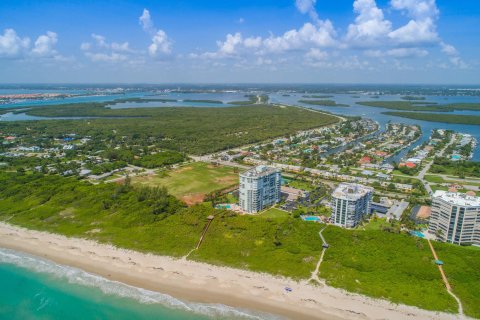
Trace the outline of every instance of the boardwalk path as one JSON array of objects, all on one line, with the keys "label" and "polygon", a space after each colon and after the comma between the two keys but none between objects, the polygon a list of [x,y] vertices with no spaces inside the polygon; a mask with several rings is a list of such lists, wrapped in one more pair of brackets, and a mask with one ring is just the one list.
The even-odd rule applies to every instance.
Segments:
[{"label": "boardwalk path", "polygon": [[[438,265],[438,268],[440,272],[442,279],[449,294],[457,301],[458,305],[458,312],[461,318],[465,317],[464,316],[463,307],[461,301],[453,292],[450,284],[443,269],[443,265]],[[435,260],[438,261],[439,259],[433,246],[430,240],[427,240]]]}]

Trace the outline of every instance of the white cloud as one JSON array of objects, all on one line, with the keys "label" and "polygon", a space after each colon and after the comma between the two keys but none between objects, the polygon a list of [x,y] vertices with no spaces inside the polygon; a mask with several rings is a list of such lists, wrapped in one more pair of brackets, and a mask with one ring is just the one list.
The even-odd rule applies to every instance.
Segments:
[{"label": "white cloud", "polygon": [[125,55],[121,54],[113,52],[114,53],[98,53],[86,52],[85,54],[91,61],[96,62],[111,62],[109,63],[121,62],[125,61],[129,58]]},{"label": "white cloud", "polygon": [[250,55],[280,54],[289,51],[306,51],[313,47],[318,48],[333,47],[336,43],[333,26],[328,21],[318,26],[311,23],[306,23],[299,29],[292,29],[279,36],[271,35],[267,38],[263,38],[259,36],[253,37],[243,38],[242,34],[238,32],[234,34],[227,34],[225,41],[217,41],[218,50],[214,52],[206,52],[202,54],[191,54],[190,57],[197,57],[213,59],[228,58]]},{"label": "white cloud", "polygon": [[429,18],[435,18],[439,15],[439,11],[436,5],[436,0],[391,0],[391,5],[394,9],[399,10],[406,10],[411,17],[418,20],[423,20]]},{"label": "white cloud", "polygon": [[23,54],[29,49],[30,43],[30,39],[26,37],[27,38],[20,38],[17,34],[14,29],[5,29],[3,35],[0,34],[0,57],[16,58],[21,56]]},{"label": "white cloud", "polygon": [[149,47],[148,49],[150,56],[155,57],[159,56],[161,54],[170,54],[171,52],[171,48],[172,44],[167,35],[163,30],[159,30],[153,37],[152,39],[152,43]]},{"label": "white cloud", "polygon": [[87,43],[85,42],[81,44],[80,48],[82,51],[86,51],[90,50],[92,46],[91,43]]},{"label": "white cloud", "polygon": [[156,58],[167,55],[171,54],[172,50],[173,43],[165,31],[160,29],[156,29],[148,9],[144,9],[142,14],[139,18],[139,22],[142,27],[144,31],[152,35],[152,42],[148,48],[149,55],[154,58]]},{"label": "white cloud", "polygon": [[325,47],[334,46],[336,42],[334,38],[334,32],[333,27],[329,21],[320,26],[316,26],[310,23],[306,23],[299,29],[294,29],[286,32],[280,36],[271,36],[263,41],[265,51],[270,52],[276,52],[278,53],[291,50],[306,49],[310,47]]},{"label": "white cloud", "polygon": [[392,57],[399,58],[422,57],[426,57],[429,53],[427,50],[416,48],[396,48],[387,51],[387,55]]},{"label": "white cloud", "polygon": [[133,52],[133,51],[130,47],[128,42],[118,43],[114,42],[111,44],[111,48],[113,51],[122,52]]},{"label": "white cloud", "polygon": [[449,56],[454,56],[459,54],[457,50],[454,46],[447,44],[443,42],[441,42],[441,44],[442,52]]},{"label": "white cloud", "polygon": [[146,32],[155,33],[153,21],[152,21],[149,10],[145,9],[144,9],[142,14],[139,18],[139,22],[142,27]]},{"label": "white cloud", "polygon": [[250,48],[259,48],[262,44],[262,38],[260,37],[249,37],[244,40],[244,43],[245,47]]},{"label": "white cloud", "polygon": [[42,57],[49,57],[56,56],[57,52],[54,48],[54,47],[58,41],[57,33],[48,31],[46,35],[42,35],[38,37],[34,44],[34,46],[31,53],[35,56]]},{"label": "white cloud", "polygon": [[443,40],[440,44],[442,52],[447,55],[451,64],[455,66],[456,67],[463,69],[468,68],[468,65],[461,59],[460,54],[457,49],[454,46],[444,43]]},{"label": "white cloud", "polygon": [[325,60],[329,57],[328,53],[317,48],[311,48],[305,55],[305,56],[307,59],[316,61]]},{"label": "white cloud", "polygon": [[296,0],[295,2],[296,6],[300,13],[305,14],[309,14],[310,18],[316,23],[321,23],[321,20],[319,19],[317,11],[315,10],[316,0]]},{"label": "white cloud", "polygon": [[356,0],[353,5],[354,7],[354,11],[357,15],[355,23],[349,25],[346,37],[347,44],[350,46],[366,47],[377,46],[383,43],[382,40],[390,33],[392,25],[390,21],[386,20],[384,17],[383,11],[377,7],[375,0]]},{"label": "white cloud", "polygon": [[391,57],[401,59],[405,58],[424,57],[428,55],[429,53],[427,50],[418,48],[395,48],[384,51],[380,50],[365,50],[364,55],[368,57],[375,58]]},{"label": "white cloud", "polygon": [[411,20],[404,26],[397,29],[391,32],[389,36],[396,44],[403,45],[424,45],[437,43],[440,40],[436,31],[436,27],[431,19],[427,19],[421,21]]},{"label": "white cloud", "polygon": [[393,9],[405,12],[411,20],[405,25],[391,32],[389,36],[394,42],[403,45],[417,45],[437,43],[440,40],[436,30],[436,21],[439,15],[439,11],[434,0],[391,0],[391,5]]},{"label": "white cloud", "polygon": [[97,46],[102,47],[108,47],[108,46],[106,42],[106,38],[104,36],[96,34],[92,34],[91,36],[95,41]]},{"label": "white cloud", "polygon": [[81,44],[80,48],[84,53],[87,58],[94,62],[107,62],[111,63],[122,62],[128,60],[133,60],[132,54],[136,52],[131,49],[128,42],[119,43],[115,42],[109,43],[105,36],[93,33],[91,36],[94,41],[93,43],[85,42]]}]

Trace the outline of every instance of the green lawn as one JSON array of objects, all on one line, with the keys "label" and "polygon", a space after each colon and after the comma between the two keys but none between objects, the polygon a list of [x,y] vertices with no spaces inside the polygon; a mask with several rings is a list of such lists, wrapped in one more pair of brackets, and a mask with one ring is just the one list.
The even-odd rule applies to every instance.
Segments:
[{"label": "green lawn", "polygon": [[392,226],[392,224],[385,219],[387,218],[376,218],[374,216],[371,220],[364,225],[360,227],[360,229],[369,230],[382,230],[383,227]]},{"label": "green lawn", "polygon": [[284,220],[289,218],[290,216],[290,214],[288,212],[274,208],[271,208],[259,214],[258,216],[262,218],[266,218],[280,220]]},{"label": "green lawn", "polygon": [[442,177],[433,175],[425,175],[425,180],[429,182],[436,183],[444,183],[446,182]]},{"label": "green lawn", "polygon": [[215,166],[201,162],[195,162],[170,171],[162,171],[154,176],[146,176],[136,177],[132,179],[133,183],[138,185],[155,186],[162,186],[167,188],[171,194],[189,203],[197,203],[203,199],[203,196],[211,192],[224,189],[233,185],[238,184],[239,174],[234,172],[234,168],[225,166]]},{"label": "green lawn", "polygon": [[299,189],[307,191],[312,191],[316,188],[310,183],[311,182],[299,180],[293,179],[292,180],[288,180],[288,185],[293,188]]}]

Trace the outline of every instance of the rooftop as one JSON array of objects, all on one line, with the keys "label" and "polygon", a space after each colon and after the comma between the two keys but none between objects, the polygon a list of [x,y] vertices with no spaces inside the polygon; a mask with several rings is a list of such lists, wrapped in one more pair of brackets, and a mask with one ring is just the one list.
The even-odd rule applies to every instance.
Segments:
[{"label": "rooftop", "polygon": [[250,177],[260,177],[272,174],[273,173],[280,172],[280,170],[276,168],[262,165],[261,165],[254,168],[248,170],[242,173],[241,172],[241,176]]},{"label": "rooftop", "polygon": [[333,197],[340,198],[345,198],[349,200],[357,200],[365,195],[370,192],[373,192],[373,188],[365,186],[359,184],[345,183],[341,183],[335,190],[332,195]]},{"label": "rooftop", "polygon": [[437,190],[432,197],[440,199],[452,204],[463,206],[467,206],[480,207],[480,197],[464,194],[466,193],[450,192],[449,192],[441,190]]}]

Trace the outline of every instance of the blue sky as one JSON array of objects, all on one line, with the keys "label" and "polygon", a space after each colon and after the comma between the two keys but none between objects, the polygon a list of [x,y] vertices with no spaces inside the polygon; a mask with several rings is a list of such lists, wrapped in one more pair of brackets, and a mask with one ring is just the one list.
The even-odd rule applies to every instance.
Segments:
[{"label": "blue sky", "polygon": [[198,0],[153,1],[95,1],[89,0],[51,1],[1,0],[0,8],[0,83],[62,82],[67,83],[169,83],[181,82],[236,83],[244,82],[323,83],[424,83],[479,84],[480,50],[480,2],[476,0],[273,0],[202,1]]}]

